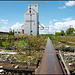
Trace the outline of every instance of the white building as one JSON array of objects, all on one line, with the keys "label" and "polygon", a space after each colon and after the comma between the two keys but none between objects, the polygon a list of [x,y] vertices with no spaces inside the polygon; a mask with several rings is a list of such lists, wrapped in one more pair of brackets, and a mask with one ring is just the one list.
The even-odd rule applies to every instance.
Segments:
[{"label": "white building", "polygon": [[35,36],[39,34],[39,27],[38,14],[38,6],[39,8],[38,4],[30,4],[28,5],[28,9],[24,14],[24,25],[22,25],[21,29],[18,33],[18,30],[14,32],[15,35],[20,34],[34,35]]},{"label": "white building", "polygon": [[18,28],[15,32],[14,30],[14,35],[21,34],[22,34],[22,30],[20,28],[18,31]]},{"label": "white building", "polygon": [[28,9],[24,14],[24,29],[22,28],[23,29],[22,32],[23,33],[29,35],[34,35],[35,36],[39,34],[39,28],[38,15],[38,4],[30,4],[28,5]]}]

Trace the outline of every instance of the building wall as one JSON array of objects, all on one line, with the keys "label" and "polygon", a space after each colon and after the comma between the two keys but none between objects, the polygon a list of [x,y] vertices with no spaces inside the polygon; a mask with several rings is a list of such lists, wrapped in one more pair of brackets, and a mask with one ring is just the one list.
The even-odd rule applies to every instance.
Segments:
[{"label": "building wall", "polygon": [[[39,27],[39,24],[38,24],[38,13],[37,13],[38,12],[38,5],[36,6],[36,10],[34,10],[35,7],[35,5],[31,5],[31,9],[29,9],[24,13],[24,34],[31,35],[31,34],[35,36],[38,35],[39,29],[38,27]],[[31,13],[30,13],[30,10],[31,10]],[[29,6],[28,7],[29,8]],[[33,9],[32,9],[33,8]],[[37,11],[37,12],[36,11]],[[32,15],[32,16],[31,16]],[[32,32],[31,32],[32,31]]]},{"label": "building wall", "polygon": [[14,31],[14,35],[21,34],[22,34],[22,30],[23,29]]},{"label": "building wall", "polygon": [[28,10],[30,7],[33,8],[38,14],[38,8],[39,8],[38,4],[28,4]]}]

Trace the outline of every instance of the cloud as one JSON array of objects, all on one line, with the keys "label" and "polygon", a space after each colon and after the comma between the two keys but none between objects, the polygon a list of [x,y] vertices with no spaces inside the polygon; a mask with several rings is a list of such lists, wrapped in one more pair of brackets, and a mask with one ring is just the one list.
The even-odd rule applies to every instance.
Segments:
[{"label": "cloud", "polygon": [[10,28],[13,30],[14,28],[14,30],[21,29],[21,26],[24,24],[22,23],[17,22],[17,23],[11,26]]},{"label": "cloud", "polygon": [[9,27],[3,26],[5,27],[0,28],[0,31],[4,32],[8,32],[9,31]]},{"label": "cloud", "polygon": [[[71,24],[71,27],[75,28],[75,20],[72,20],[71,16],[70,18],[62,19],[66,22],[58,21],[54,21],[54,23],[49,26],[49,32],[54,34],[56,32],[60,32],[62,30],[66,31],[68,27],[69,28]],[[18,23],[14,24],[10,27],[9,27],[3,26],[5,27],[0,28],[0,31],[8,32],[9,30],[9,28],[13,29],[11,30],[15,29],[13,30],[21,29],[21,27],[23,23],[16,22]],[[39,33],[42,34],[48,34],[48,29],[46,30],[39,30]],[[40,24],[44,27],[47,27],[43,24]]]},{"label": "cloud", "polygon": [[67,7],[65,6],[61,6],[63,7],[59,7],[59,9],[63,9]]},{"label": "cloud", "polygon": [[62,22],[58,21],[60,22],[55,22],[54,25],[50,25],[49,28],[50,33],[60,32],[62,30],[66,31],[68,27],[69,28],[71,24],[71,27],[75,28],[75,20],[67,20],[69,21]]},{"label": "cloud", "polygon": [[49,24],[52,24],[52,22],[51,20]]},{"label": "cloud", "polygon": [[68,6],[74,6],[75,5],[75,1],[68,1],[70,2],[66,2],[65,5]]},{"label": "cloud", "polygon": [[59,20],[53,19],[53,21],[57,21]]},{"label": "cloud", "polygon": [[0,22],[1,23],[8,24],[8,20],[6,20],[0,18],[1,19]]},{"label": "cloud", "polygon": [[11,30],[15,29],[13,30],[21,29],[21,27],[23,24],[18,22],[17,23],[13,25],[10,27],[3,26],[5,27],[0,28],[0,31],[7,32],[9,32],[9,29],[11,28]]},{"label": "cloud", "polygon": [[48,23],[51,24],[53,23],[54,20],[54,22],[59,20],[53,19],[53,20]]},{"label": "cloud", "polygon": [[59,7],[59,9],[63,9],[67,7],[68,6],[74,6],[75,5],[75,1],[67,1],[69,2],[65,2],[65,6]]},{"label": "cloud", "polygon": [[71,17],[64,19],[63,17],[63,20],[68,21],[72,20],[72,17]]}]

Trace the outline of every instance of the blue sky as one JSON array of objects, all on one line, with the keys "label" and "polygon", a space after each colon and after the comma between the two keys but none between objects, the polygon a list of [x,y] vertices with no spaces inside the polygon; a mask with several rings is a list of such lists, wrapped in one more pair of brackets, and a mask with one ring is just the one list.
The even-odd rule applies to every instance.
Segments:
[{"label": "blue sky", "polygon": [[[9,31],[10,26],[12,30],[13,29],[16,29],[14,30],[19,29],[20,29],[21,26],[24,22],[24,13],[28,8],[28,4],[39,4],[39,20],[40,24],[45,25],[43,26],[49,27],[49,33],[61,32],[59,31],[64,30],[65,32],[67,28],[71,26],[70,25],[75,28],[75,14],[74,16],[75,12],[75,1],[5,1],[7,2],[3,1],[4,2],[0,1],[0,31],[7,31],[5,32]],[[41,30],[40,33],[47,33],[48,30]]]}]

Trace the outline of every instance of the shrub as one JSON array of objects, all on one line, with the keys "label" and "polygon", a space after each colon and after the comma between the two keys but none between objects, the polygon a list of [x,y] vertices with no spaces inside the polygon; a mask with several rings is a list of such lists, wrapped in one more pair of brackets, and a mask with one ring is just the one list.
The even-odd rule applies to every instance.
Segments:
[{"label": "shrub", "polygon": [[23,37],[21,37],[21,40],[23,40]]},{"label": "shrub", "polygon": [[18,44],[18,48],[22,50],[25,50],[26,48],[26,46],[28,46],[24,40],[20,41]]},{"label": "shrub", "polygon": [[69,34],[74,36],[75,34],[75,33],[73,33]]},{"label": "shrub", "polygon": [[55,32],[55,36],[60,36],[60,32]]},{"label": "shrub", "polygon": [[2,44],[4,48],[5,49],[9,49],[10,46],[8,42],[2,42]]}]

